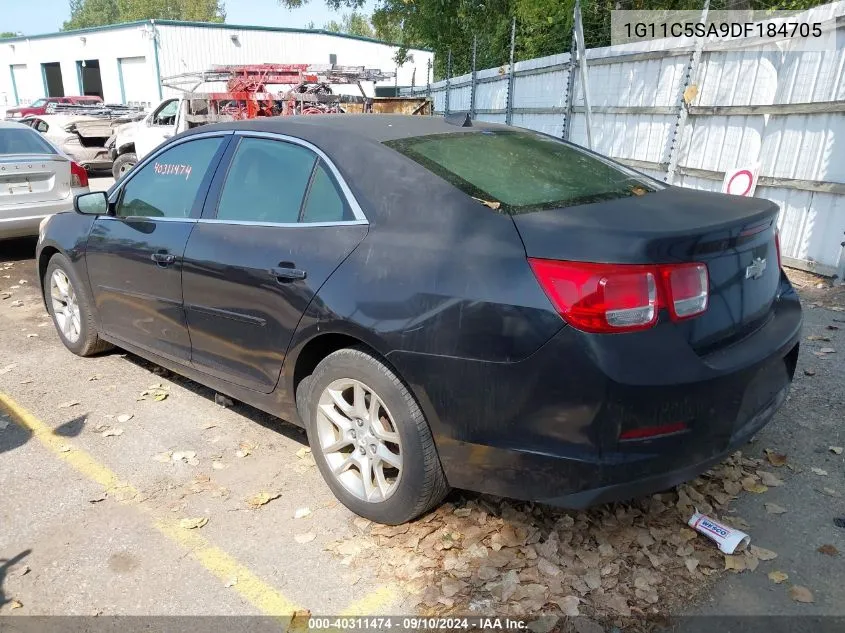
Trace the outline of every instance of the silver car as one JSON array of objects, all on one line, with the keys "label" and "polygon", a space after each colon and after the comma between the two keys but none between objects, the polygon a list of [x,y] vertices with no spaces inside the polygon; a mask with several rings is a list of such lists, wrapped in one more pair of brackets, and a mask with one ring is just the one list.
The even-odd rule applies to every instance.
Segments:
[{"label": "silver car", "polygon": [[0,239],[37,235],[42,220],[58,212],[72,210],[74,196],[88,191],[88,178],[86,170],[71,160],[36,131],[20,123],[0,121]]}]

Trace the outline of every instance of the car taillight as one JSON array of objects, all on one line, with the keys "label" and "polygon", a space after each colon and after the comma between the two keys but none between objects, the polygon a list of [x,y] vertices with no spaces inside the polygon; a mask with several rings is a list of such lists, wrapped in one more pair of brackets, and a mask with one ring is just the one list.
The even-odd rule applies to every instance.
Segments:
[{"label": "car taillight", "polygon": [[680,265],[664,266],[660,268],[664,281],[664,286],[669,292],[669,299],[667,303],[672,317],[677,320],[689,318],[705,311],[707,307],[709,291],[707,269],[703,264],[684,264]]},{"label": "car taillight", "polygon": [[706,310],[709,288],[707,270],[704,264],[632,265],[573,262],[529,258],[529,262],[541,286],[562,317],[570,324],[583,331],[597,333],[627,332],[649,328],[657,322],[658,312],[661,307],[668,307],[672,320],[681,320],[700,314]]},{"label": "car taillight", "polygon": [[782,264],[781,247],[779,237],[779,229],[775,229],[775,241],[777,260],[778,268],[779,272],[782,268]]},{"label": "car taillight", "polygon": [[86,187],[89,185],[87,171],[81,166],[75,162],[71,162],[71,185],[73,188]]}]

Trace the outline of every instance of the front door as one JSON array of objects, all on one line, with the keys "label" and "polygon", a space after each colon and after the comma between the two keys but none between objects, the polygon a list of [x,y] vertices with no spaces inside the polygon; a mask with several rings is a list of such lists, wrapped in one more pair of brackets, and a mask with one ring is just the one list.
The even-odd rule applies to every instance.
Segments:
[{"label": "front door", "polygon": [[112,196],[113,215],[99,217],[95,222],[88,239],[86,260],[90,282],[104,333],[168,358],[188,362],[190,355],[190,346],[182,300],[182,257],[190,234],[200,213],[208,185],[230,134],[190,140],[170,146],[133,173]]},{"label": "front door", "polygon": [[192,345],[192,362],[198,369],[242,386],[266,393],[275,389],[290,340],[306,307],[329,276],[366,235],[368,225],[341,188],[332,167],[309,148],[293,142],[243,135],[236,135],[237,143],[227,170],[221,165],[213,182],[203,215],[188,241],[184,259],[183,282],[184,301]]},{"label": "front door", "polygon": [[176,134],[176,122],[179,106],[179,99],[173,98],[162,102],[135,131],[134,143],[137,156],[139,160],[151,152],[162,143]]}]

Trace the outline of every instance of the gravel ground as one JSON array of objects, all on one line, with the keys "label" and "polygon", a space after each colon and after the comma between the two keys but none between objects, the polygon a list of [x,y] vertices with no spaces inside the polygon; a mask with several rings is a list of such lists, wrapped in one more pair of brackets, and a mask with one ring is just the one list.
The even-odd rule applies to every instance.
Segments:
[{"label": "gravel ground", "polygon": [[[209,390],[121,352],[80,360],[63,349],[36,293],[31,240],[3,243],[0,259],[0,288],[13,296],[0,302],[0,389],[49,427],[37,436],[0,417],[0,526],[0,614],[258,614],[304,608],[316,613],[389,613],[465,611],[470,608],[521,615],[579,613],[606,623],[627,624],[619,615],[845,615],[844,529],[833,522],[845,514],[845,456],[830,449],[845,446],[842,411],[845,398],[845,306],[840,287],[816,288],[814,278],[796,274],[806,299],[804,336],[795,384],[788,402],[745,452],[712,477],[653,498],[576,513],[455,492],[443,508],[395,534],[356,518],[334,501],[305,449],[304,435],[298,428],[243,405],[220,408]],[[778,555],[745,558],[755,571],[725,572],[723,558],[704,537],[690,537],[680,517],[696,497],[722,517],[744,527],[755,544]],[[741,490],[735,500],[717,491],[733,474],[754,479],[745,489],[759,490],[761,469],[783,482],[758,493]],[[683,620],[680,630],[712,630],[711,619]],[[786,465],[770,465],[764,450],[786,455]],[[591,623],[581,618],[562,625],[586,633]],[[209,521],[199,529],[178,528],[181,519]],[[792,596],[807,598],[797,586],[807,588],[814,602],[797,602]],[[789,576],[777,585],[768,575],[774,571]],[[312,513],[294,519],[303,507]],[[106,178],[91,187],[107,188]]]}]

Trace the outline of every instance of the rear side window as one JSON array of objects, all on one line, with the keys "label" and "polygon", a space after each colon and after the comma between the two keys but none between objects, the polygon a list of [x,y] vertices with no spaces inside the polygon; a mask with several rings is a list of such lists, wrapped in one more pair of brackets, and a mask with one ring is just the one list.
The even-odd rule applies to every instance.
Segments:
[{"label": "rear side window", "polygon": [[212,163],[218,150],[225,139],[221,137],[213,137],[184,142],[164,151],[142,167],[137,173],[133,173],[124,187],[116,212],[119,217],[139,216],[144,217],[186,218],[190,216],[205,175]]},{"label": "rear side window", "polygon": [[395,140],[385,143],[419,163],[465,192],[492,207],[512,213],[522,213],[544,209],[571,206],[644,194],[663,188],[661,183],[549,136],[527,131],[497,130],[436,135]]},{"label": "rear side window", "polygon": [[324,164],[321,160],[314,171],[311,184],[303,211],[301,221],[306,223],[325,222],[334,222],[354,219],[343,197],[338,190],[337,186]]},{"label": "rear side window", "polygon": [[0,154],[57,154],[55,148],[46,141],[36,132],[29,128],[0,128]]},{"label": "rear side window", "polygon": [[217,220],[275,223],[298,223],[300,211],[317,157],[312,151],[302,146],[282,141],[256,138],[242,138],[232,160],[221,194],[217,214]]}]

